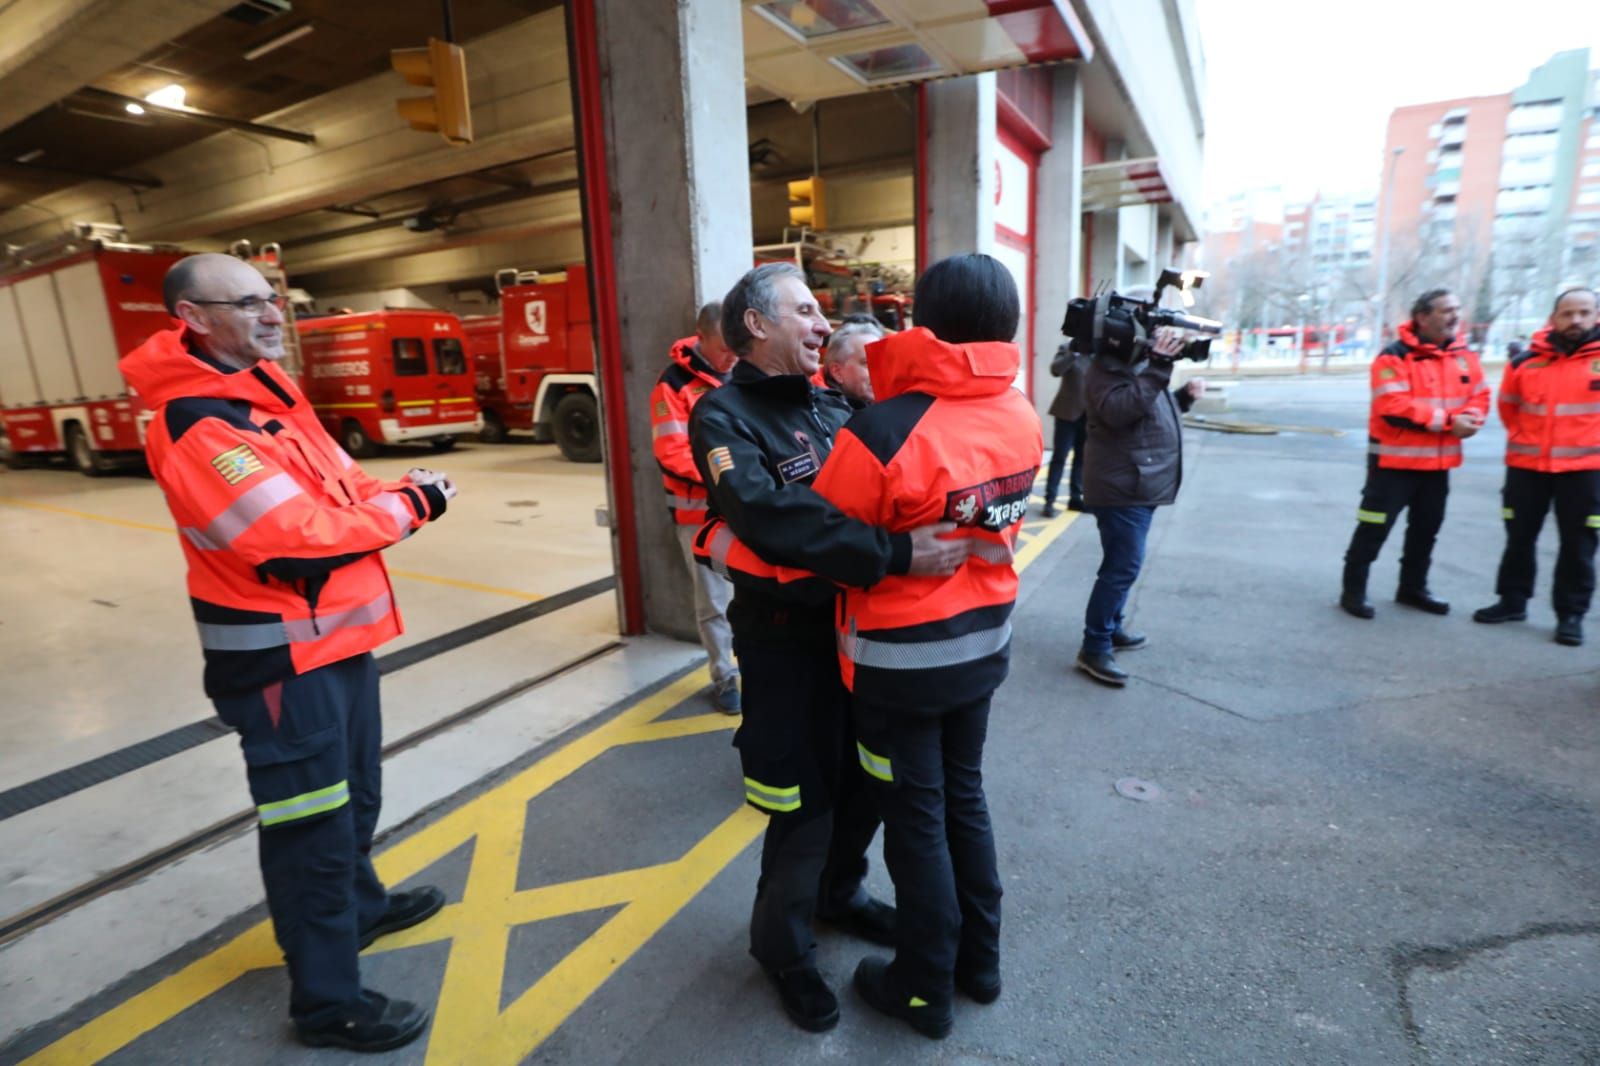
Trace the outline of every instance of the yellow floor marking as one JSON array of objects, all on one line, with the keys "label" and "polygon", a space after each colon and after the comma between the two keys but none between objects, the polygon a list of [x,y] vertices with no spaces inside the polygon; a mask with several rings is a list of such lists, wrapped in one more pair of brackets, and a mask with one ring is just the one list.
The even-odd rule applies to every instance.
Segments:
[{"label": "yellow floor marking", "polygon": [[[70,516],[113,525],[171,535],[175,535],[175,528],[82,511],[8,496],[0,496],[0,503]],[[529,602],[536,602],[546,598],[544,595],[462,580],[390,568],[390,575],[406,579],[513,598]]]},{"label": "yellow floor marking", "polygon": [[[702,667],[385,850],[374,861],[388,884],[405,880],[471,840],[473,852],[464,898],[429,921],[375,945],[370,954],[448,940],[451,948],[426,1050],[429,1066],[463,1063],[511,1066],[528,1058],[570,1015],[762,832],[767,819],[743,804],[677,861],[517,891],[528,802],[607,752],[622,746],[735,728],[739,718],[709,713],[658,722],[659,716],[708,686],[710,676]],[[262,922],[171,976],[113,1008],[26,1060],[23,1066],[88,1063],[103,1059],[222,989],[248,971],[282,965],[268,922]],[[509,934],[519,924],[619,905],[623,908],[503,1011],[499,1010]],[[1035,533],[1022,533],[1016,566],[1023,570],[1079,516],[1065,511]]]}]

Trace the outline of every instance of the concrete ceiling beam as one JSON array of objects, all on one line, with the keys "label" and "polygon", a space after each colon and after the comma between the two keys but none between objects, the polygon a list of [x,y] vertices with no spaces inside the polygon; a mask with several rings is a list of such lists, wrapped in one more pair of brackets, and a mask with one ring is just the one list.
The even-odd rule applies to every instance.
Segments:
[{"label": "concrete ceiling beam", "polygon": [[385,260],[315,274],[295,272],[294,263],[289,264],[291,283],[308,291],[320,304],[343,293],[448,284],[471,278],[488,278],[501,268],[536,269],[558,269],[584,260],[584,239],[582,227],[576,221],[568,226],[521,233],[508,239],[505,233],[492,234],[493,241],[417,254],[401,259]]},{"label": "concrete ceiling beam", "polygon": [[235,6],[238,0],[16,0],[0,6],[0,130],[9,128],[111,72]]}]

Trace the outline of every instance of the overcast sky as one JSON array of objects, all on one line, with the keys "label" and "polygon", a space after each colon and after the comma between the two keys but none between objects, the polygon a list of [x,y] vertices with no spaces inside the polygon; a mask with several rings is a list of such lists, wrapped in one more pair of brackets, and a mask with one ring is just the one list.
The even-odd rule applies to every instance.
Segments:
[{"label": "overcast sky", "polygon": [[1590,69],[1600,67],[1600,4],[1593,0],[1517,0],[1513,4],[1476,0],[1444,5],[1415,0],[1345,0],[1336,4],[1306,4],[1285,0],[1196,0],[1208,79],[1205,150],[1206,204],[1212,204],[1236,192],[1279,186],[1290,200],[1307,198],[1318,189],[1329,193],[1376,192],[1388,114],[1396,107],[1456,97],[1498,94],[1518,87],[1533,69],[1558,51],[1588,46]]}]

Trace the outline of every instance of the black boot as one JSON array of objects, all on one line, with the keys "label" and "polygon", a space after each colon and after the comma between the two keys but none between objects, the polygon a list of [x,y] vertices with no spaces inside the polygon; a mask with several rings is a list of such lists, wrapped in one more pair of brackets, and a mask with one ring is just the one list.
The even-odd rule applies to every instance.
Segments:
[{"label": "black boot", "polygon": [[1449,611],[1449,603],[1433,596],[1424,586],[1414,588],[1401,587],[1394,598],[1397,603],[1415,608],[1436,615],[1446,615]]},{"label": "black boot", "polygon": [[1486,624],[1498,624],[1511,621],[1522,621],[1527,619],[1525,602],[1502,596],[1495,604],[1475,611],[1472,618],[1476,622]]},{"label": "black boot", "polygon": [[903,1020],[920,1033],[933,1039],[944,1039],[953,1029],[953,1010],[949,1003],[933,1003],[899,988],[889,972],[889,959],[869,955],[860,961],[854,975],[854,987],[862,999],[881,1013]]},{"label": "black boot", "polygon": [[1559,618],[1554,638],[1556,642],[1565,646],[1581,646],[1584,641],[1581,615],[1564,615]]},{"label": "black boot", "polygon": [[344,1016],[317,1027],[296,1027],[297,1036],[302,1043],[314,1047],[332,1046],[360,1052],[377,1052],[395,1049],[415,1040],[426,1028],[429,1018],[429,1011],[405,1001],[392,999],[368,990],[362,990],[359,999]]},{"label": "black boot", "polygon": [[769,972],[777,988],[783,1008],[795,1024],[809,1032],[824,1032],[836,1026],[840,1017],[837,999],[816,968],[803,968],[780,973]]},{"label": "black boot", "polygon": [[1369,566],[1353,563],[1346,560],[1342,583],[1342,591],[1339,603],[1342,609],[1354,617],[1369,620],[1375,617],[1375,609],[1367,598],[1366,590]]}]

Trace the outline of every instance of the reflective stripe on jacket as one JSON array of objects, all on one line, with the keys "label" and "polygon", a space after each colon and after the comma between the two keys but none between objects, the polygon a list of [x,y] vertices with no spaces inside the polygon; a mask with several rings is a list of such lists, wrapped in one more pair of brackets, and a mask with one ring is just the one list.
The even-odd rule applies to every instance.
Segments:
[{"label": "reflective stripe on jacket", "polygon": [[651,396],[652,447],[661,472],[667,504],[679,525],[698,525],[705,521],[707,513],[706,491],[694,462],[687,432],[694,405],[703,394],[723,384],[723,380],[699,354],[696,335],[676,341],[671,351],[671,362],[660,376]]},{"label": "reflective stripe on jacket", "polygon": [[444,512],[446,499],[436,487],[382,482],[365,474],[325,432],[304,396],[278,367],[265,361],[248,370],[231,371],[193,352],[182,329],[160,332],[121,360],[124,377],[154,414],[146,440],[147,459],[181,534],[180,542],[188,568],[188,588],[205,658],[205,690],[210,696],[247,691],[374,649],[403,630],[380,552]]},{"label": "reflective stripe on jacket", "polygon": [[1526,354],[1508,364],[1503,375],[1498,402],[1500,416],[1507,430],[1506,465],[1546,473],[1600,469],[1600,329],[1594,330],[1569,353],[1557,346],[1559,339],[1548,328],[1535,335]]},{"label": "reflective stripe on jacket", "polygon": [[1420,341],[1409,322],[1399,327],[1399,340],[1384,349],[1370,365],[1371,403],[1369,422],[1369,451],[1381,468],[1432,471],[1446,470],[1462,465],[1462,444],[1450,430],[1456,416],[1464,411],[1475,413],[1481,421],[1487,417],[1490,395],[1478,358],[1458,336],[1442,347]]}]

